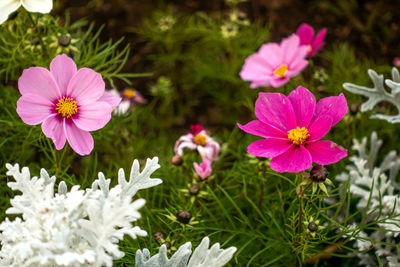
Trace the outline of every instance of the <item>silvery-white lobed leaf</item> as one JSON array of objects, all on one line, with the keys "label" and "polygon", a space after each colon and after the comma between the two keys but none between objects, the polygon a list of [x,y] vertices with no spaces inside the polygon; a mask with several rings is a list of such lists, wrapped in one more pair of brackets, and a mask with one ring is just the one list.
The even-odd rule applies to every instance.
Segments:
[{"label": "silvery-white lobed leaf", "polygon": [[[373,83],[374,87],[370,88],[356,85],[351,83],[344,83],[343,86],[345,89],[355,94],[363,95],[368,98],[368,101],[362,104],[361,108],[361,112],[372,110],[376,105],[382,102],[388,102],[395,106],[399,113],[396,115],[390,115],[380,114],[372,115],[371,118],[375,118],[385,120],[391,123],[400,123],[400,76],[398,71],[395,67],[392,70],[392,80],[388,79],[384,80],[383,75],[379,75],[373,70],[369,68],[368,73]],[[385,83],[391,90],[389,93],[385,88]]]},{"label": "silvery-white lobed leaf", "polygon": [[129,181],[125,181],[123,169],[119,171],[119,184],[109,189],[110,181],[100,172],[98,179],[94,181],[91,188],[83,190],[78,186],[74,186],[68,191],[66,184],[62,180],[58,187],[58,193],[54,193],[55,177],[50,177],[46,171],[42,169],[39,177],[31,177],[29,169],[25,167],[20,171],[18,164],[13,165],[7,164],[7,175],[14,177],[14,181],[8,183],[9,187],[22,193],[10,200],[12,206],[7,210],[8,214],[21,214],[12,221],[7,217],[0,225],[0,239],[2,246],[0,252],[0,266],[10,266],[14,267],[27,266],[43,267],[80,266],[112,266],[114,260],[125,256],[119,249],[118,244],[125,234],[129,235],[133,238],[147,235],[145,231],[131,224],[141,218],[139,210],[145,203],[145,199],[131,200],[138,190],[154,186],[162,182],[159,178],[154,179],[150,178],[154,171],[159,168],[158,158],[148,159],[144,170],[140,173],[138,161],[134,161]]},{"label": "silvery-white lobed leaf", "polygon": [[[358,200],[357,207],[361,209],[365,212],[370,212],[369,221],[379,219],[378,226],[385,230],[373,231],[367,234],[361,231],[356,234],[354,246],[360,251],[374,250],[374,254],[363,253],[357,255],[360,259],[360,265],[371,266],[379,266],[376,260],[376,256],[379,256],[384,266],[396,266],[398,256],[395,245],[399,242],[395,238],[398,238],[400,231],[400,206],[399,185],[395,180],[400,168],[400,158],[396,151],[390,151],[383,159],[379,165],[375,162],[383,141],[378,139],[377,133],[373,132],[370,138],[370,147],[368,151],[367,146],[367,138],[363,138],[361,142],[353,140],[353,149],[358,152],[358,156],[351,157],[352,164],[346,167],[347,172],[336,176],[337,180],[343,183],[350,182],[350,192],[354,198]],[[400,81],[398,73],[396,71],[396,79]],[[368,240],[375,240],[374,245]],[[356,225],[349,228],[357,229]]]},{"label": "silvery-white lobed leaf", "polygon": [[143,251],[137,250],[135,266],[138,267],[222,267],[230,261],[236,251],[236,247],[231,247],[227,249],[221,249],[219,243],[214,244],[210,249],[209,247],[210,241],[208,237],[205,236],[190,258],[191,250],[191,242],[186,243],[179,248],[170,259],[168,259],[166,246],[162,245],[159,250],[159,253],[151,257],[150,258],[150,253],[147,249],[143,249]]}]

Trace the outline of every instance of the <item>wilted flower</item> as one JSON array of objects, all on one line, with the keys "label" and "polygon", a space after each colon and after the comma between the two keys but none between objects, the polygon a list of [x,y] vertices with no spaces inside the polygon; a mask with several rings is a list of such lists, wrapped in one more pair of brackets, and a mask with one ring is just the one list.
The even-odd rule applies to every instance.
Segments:
[{"label": "wilted flower", "polygon": [[17,104],[17,112],[21,118],[26,124],[35,125],[42,123],[42,129],[44,134],[53,141],[58,151],[63,148],[67,140],[74,151],[81,155],[85,155],[90,154],[94,146],[94,142],[90,132],[97,130],[105,126],[111,118],[112,107],[117,106],[120,100],[105,91],[105,84],[100,74],[88,68],[83,68],[78,70],[72,59],[65,55],[61,55],[54,58],[50,65],[50,71],[41,67],[32,67],[25,70],[19,79],[18,84],[19,90],[22,95]]},{"label": "wilted flower", "polygon": [[296,34],[299,36],[300,40],[300,45],[306,46],[308,50],[307,49],[308,53],[307,56],[310,57],[312,56],[320,50],[323,46],[326,33],[326,28],[324,28],[314,37],[314,28],[309,25],[305,23],[302,23],[297,30]]},{"label": "wilted flower", "polygon": [[308,65],[308,61],[305,59],[307,52],[307,47],[300,45],[300,38],[294,34],[289,37],[282,40],[281,44],[273,43],[269,43],[262,45],[258,52],[252,55],[247,58],[240,73],[240,76],[243,80],[252,82],[250,86],[251,88],[255,88],[263,86],[271,86],[275,88],[279,87],[287,83],[291,77],[295,76],[303,70]]},{"label": "wilted flower", "polygon": [[255,106],[255,114],[258,119],[250,122],[245,125],[237,125],[243,130],[251,134],[266,138],[254,142],[248,146],[248,153],[261,157],[272,158],[270,165],[273,170],[280,172],[297,172],[305,170],[311,167],[313,161],[319,164],[326,165],[334,163],[347,156],[347,150],[333,142],[324,140],[320,141],[329,131],[331,127],[340,121],[347,112],[347,102],[343,94],[336,96],[324,98],[317,103],[313,94],[304,87],[299,86],[290,93],[288,97],[279,93],[260,93]]},{"label": "wilted flower", "polygon": [[113,113],[117,115],[121,115],[126,114],[129,110],[133,110],[134,106],[134,104],[146,104],[147,100],[136,90],[132,88],[127,88],[122,92],[120,93],[117,89],[113,89],[109,91],[112,94],[117,97],[122,97],[122,100],[118,106],[114,109]]},{"label": "wilted flower", "polygon": [[196,172],[202,180],[204,180],[212,174],[211,162],[212,161],[208,159],[206,157],[200,165],[196,162],[193,163],[194,168]]},{"label": "wilted flower", "polygon": [[234,24],[230,23],[228,23],[221,26],[221,32],[223,37],[226,38],[230,38],[236,36],[238,33],[238,26]]},{"label": "wilted flower", "polygon": [[8,16],[15,11],[22,5],[27,11],[32,12],[37,12],[45,14],[45,13],[49,13],[53,7],[53,1],[51,0],[1,0],[0,3],[0,24],[7,20]]},{"label": "wilted flower", "polygon": [[191,126],[191,131],[187,134],[180,137],[175,144],[174,149],[176,155],[181,157],[185,148],[192,150],[197,150],[201,156],[203,160],[207,158],[212,161],[217,160],[220,149],[220,145],[209,136],[207,134],[205,129],[201,125],[197,124]]}]

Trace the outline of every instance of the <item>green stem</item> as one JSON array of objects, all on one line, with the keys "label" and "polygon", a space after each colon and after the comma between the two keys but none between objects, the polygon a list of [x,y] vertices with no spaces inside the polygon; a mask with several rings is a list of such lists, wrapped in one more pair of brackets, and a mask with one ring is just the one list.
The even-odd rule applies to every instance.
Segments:
[{"label": "green stem", "polygon": [[[298,228],[298,233],[300,236],[302,232],[303,216],[303,194],[311,187],[312,183],[311,183],[307,185],[307,186],[304,190],[300,190],[300,194],[299,199],[300,197],[299,206],[299,211]],[[301,257],[302,256],[298,255],[297,258],[296,266],[300,267],[301,265],[302,267]],[[303,181],[300,181],[300,185],[301,183]]]},{"label": "green stem", "polygon": [[[47,51],[41,36],[40,35],[39,33],[37,36],[39,40],[42,50],[43,54],[48,58],[49,58],[49,55]],[[26,11],[29,19],[31,22],[33,28],[36,28],[37,26],[37,22],[35,22],[31,14],[29,13],[31,12]]]}]

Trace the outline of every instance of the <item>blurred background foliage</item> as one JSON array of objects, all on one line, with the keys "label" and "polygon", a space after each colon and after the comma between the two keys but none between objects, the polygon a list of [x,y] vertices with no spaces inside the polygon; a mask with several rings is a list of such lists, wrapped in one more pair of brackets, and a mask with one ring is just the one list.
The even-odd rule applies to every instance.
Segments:
[{"label": "blurred background foliage", "polygon": [[[239,247],[231,266],[293,266],[296,257],[293,252],[293,243],[285,227],[296,205],[291,187],[267,167],[266,162],[247,156],[246,146],[257,138],[243,133],[235,126],[236,122],[244,123],[253,118],[254,102],[259,91],[279,91],[287,94],[299,85],[309,88],[318,99],[343,92],[342,83],[347,82],[370,85],[366,70],[371,67],[379,73],[389,74],[393,58],[399,55],[399,8],[387,1],[326,1],[262,0],[197,1],[191,0],[167,1],[105,0],[59,0],[56,4],[51,16],[31,16],[38,26],[43,21],[47,25],[43,31],[28,21],[22,21],[23,25],[15,26],[22,10],[0,28],[0,42],[7,44],[0,47],[0,84],[2,95],[0,99],[0,143],[1,211],[5,210],[13,193],[7,188],[4,163],[9,162],[29,166],[36,176],[42,166],[70,185],[79,184],[83,187],[89,186],[100,170],[115,180],[118,168],[122,167],[128,170],[134,158],[160,157],[162,167],[156,175],[164,180],[164,184],[139,194],[147,200],[140,226],[149,233],[149,237],[136,240],[125,238],[122,247],[127,256],[117,262],[115,266],[132,266],[136,249],[147,247],[153,254],[161,244],[152,237],[157,232],[163,232],[173,246],[177,247],[187,241],[198,244],[204,234],[210,235],[213,242],[222,242],[223,246]],[[95,140],[95,150],[88,157],[79,157],[68,147],[61,151],[55,151],[54,146],[42,133],[40,127],[25,125],[15,111],[18,98],[17,81],[22,69],[32,66],[47,66],[57,53],[66,53],[73,57],[79,67],[92,67],[106,78],[107,87],[121,90],[132,86],[149,100],[147,105],[135,107],[133,112],[124,116],[115,116],[105,128],[92,133]],[[246,57],[255,52],[264,42],[278,42],[295,31],[302,22],[310,23],[315,29],[328,28],[326,46],[313,58],[306,69],[282,88],[253,90],[237,76]],[[214,174],[200,185],[205,196],[192,203],[188,194],[184,192],[195,178],[191,163],[195,156],[189,153],[182,166],[171,166],[174,141],[181,135],[189,131],[189,125],[195,123],[202,123],[222,145],[221,157],[214,167]],[[392,134],[399,131],[399,126],[368,119],[369,115],[359,113],[360,97],[345,93],[351,109],[342,121],[325,137],[350,149],[352,138],[362,138],[377,129],[384,142],[383,152],[398,147],[400,136]],[[315,262],[321,266],[357,266],[357,259],[336,257]],[[307,257],[322,251],[331,244],[325,239],[318,243],[306,241],[303,248]],[[197,224],[185,225],[170,219],[181,209],[190,211]],[[328,167],[331,179],[345,168],[347,159]],[[61,36],[70,38],[69,48],[61,45]],[[380,112],[392,113],[391,106],[380,105]],[[45,51],[36,38],[44,35]],[[25,41],[17,46],[13,39]],[[346,250],[338,250],[338,254],[345,255]],[[12,27],[18,27],[19,31],[11,31]],[[295,175],[285,175],[291,180]]]}]

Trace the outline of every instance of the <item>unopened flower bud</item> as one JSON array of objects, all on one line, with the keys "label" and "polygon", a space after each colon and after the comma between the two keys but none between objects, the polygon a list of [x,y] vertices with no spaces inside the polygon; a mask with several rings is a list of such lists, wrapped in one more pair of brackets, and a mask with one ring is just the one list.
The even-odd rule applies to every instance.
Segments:
[{"label": "unopened flower bud", "polygon": [[178,166],[182,164],[182,160],[180,156],[178,155],[174,155],[171,159],[171,163],[174,165]]},{"label": "unopened flower bud", "polygon": [[192,195],[197,195],[199,193],[200,189],[199,185],[197,184],[191,184],[189,188],[189,193]]},{"label": "unopened flower bud", "polygon": [[192,216],[191,213],[183,210],[179,210],[177,214],[177,217],[178,221],[184,224],[188,224],[189,223]]},{"label": "unopened flower bud", "polygon": [[326,179],[328,175],[328,171],[327,170],[324,166],[320,165],[317,165],[313,167],[310,172],[310,177],[313,182],[324,182]]},{"label": "unopened flower bud", "polygon": [[359,105],[355,103],[354,103],[350,105],[350,113],[353,115],[357,114],[359,109]]},{"label": "unopened flower bud", "polygon": [[170,249],[171,247],[171,243],[167,241],[162,244],[165,245],[167,249]]},{"label": "unopened flower bud", "polygon": [[71,42],[71,38],[67,35],[66,34],[62,34],[58,37],[58,41],[61,46],[67,47],[69,46]]},{"label": "unopened flower bud", "polygon": [[314,222],[313,221],[308,224],[308,229],[310,232],[314,232],[318,230],[318,225]]}]

